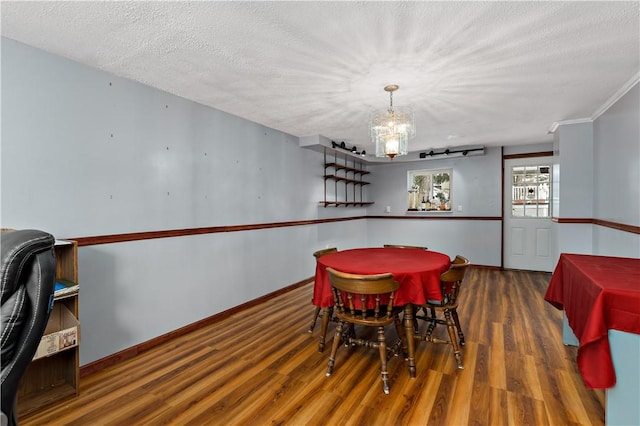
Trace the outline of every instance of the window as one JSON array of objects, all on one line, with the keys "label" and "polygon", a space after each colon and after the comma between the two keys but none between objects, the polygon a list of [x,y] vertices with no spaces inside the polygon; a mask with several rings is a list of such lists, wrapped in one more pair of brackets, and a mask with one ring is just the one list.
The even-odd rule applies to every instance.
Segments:
[{"label": "window", "polygon": [[409,190],[409,202],[408,211],[451,211],[451,193],[452,169],[441,169],[439,170],[417,170],[408,172]]},{"label": "window", "polygon": [[512,217],[546,218],[550,217],[550,212],[549,203],[551,194],[550,187],[550,165],[516,166],[512,167]]}]

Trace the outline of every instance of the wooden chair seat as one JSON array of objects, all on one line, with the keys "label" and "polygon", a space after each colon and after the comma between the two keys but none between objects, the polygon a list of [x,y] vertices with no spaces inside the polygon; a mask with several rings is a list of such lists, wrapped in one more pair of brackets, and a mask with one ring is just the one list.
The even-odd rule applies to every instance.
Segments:
[{"label": "wooden chair seat", "polygon": [[[331,268],[326,268],[330,278],[335,305],[334,312],[338,322],[327,369],[326,375],[331,376],[334,368],[337,350],[342,340],[346,346],[353,345],[378,348],[381,366],[381,375],[384,393],[389,395],[389,380],[387,366],[387,362],[390,356],[398,354],[400,346],[406,355],[407,349],[407,343],[404,330],[399,315],[403,308],[393,306],[394,294],[400,285],[393,278],[391,273],[370,275],[357,275],[340,272]],[[355,325],[377,328],[377,341],[369,340],[355,337],[353,330]],[[385,326],[394,324],[400,340],[389,348],[385,336]]]}]

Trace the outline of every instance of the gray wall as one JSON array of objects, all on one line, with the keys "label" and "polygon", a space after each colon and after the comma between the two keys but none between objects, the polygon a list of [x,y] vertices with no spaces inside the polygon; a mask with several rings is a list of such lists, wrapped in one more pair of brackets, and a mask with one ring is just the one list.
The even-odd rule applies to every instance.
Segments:
[{"label": "gray wall", "polygon": [[[453,167],[453,216],[501,216],[501,158],[499,148],[488,149],[484,156],[369,167],[371,185],[367,190],[375,204],[369,208],[322,208],[317,205],[323,197],[323,155],[298,146],[297,138],[128,80],[122,79],[2,38],[2,129],[0,218],[2,227],[43,229],[61,238],[136,232],[385,214],[384,207],[391,206],[391,215],[403,215],[407,207],[406,170]],[[314,274],[313,250],[333,246],[343,249],[392,242],[426,245],[451,256],[461,252],[477,264],[500,266],[500,221],[363,219],[342,222],[80,247],[80,320],[82,325],[81,364],[87,364],[309,277]],[[608,142],[613,131],[617,146],[633,150],[638,141],[637,126],[628,114],[638,114],[637,100],[623,98],[620,112],[603,115],[596,124],[595,149]],[[638,186],[624,184],[621,189],[636,201],[623,201],[628,211],[638,207]],[[638,178],[637,148],[635,158],[621,154],[621,160]],[[616,160],[613,156],[604,164],[596,163],[596,171],[606,172]],[[627,118],[619,131],[610,129],[621,112]],[[611,192],[609,188],[596,190],[596,198]],[[638,225],[638,216],[623,218]],[[596,216],[607,217],[596,204]],[[637,234],[628,243],[637,244]],[[532,145],[533,152],[545,150]],[[603,241],[599,250],[608,250]]]},{"label": "gray wall", "polygon": [[[560,125],[554,136],[554,150],[558,153],[554,167],[554,216],[560,219],[594,219],[632,226],[640,226],[640,91],[637,83],[593,122],[568,123]],[[560,223],[554,225],[554,231],[558,253],[566,252],[631,257],[640,257],[640,235],[596,224],[586,223]]]},{"label": "gray wall", "polygon": [[[594,217],[598,219],[640,227],[640,88],[637,84],[594,122]],[[632,257],[640,257],[640,236],[596,225],[594,229],[594,254],[605,254]]]},{"label": "gray wall", "polygon": [[[122,79],[2,38],[2,101],[1,222],[3,227],[44,229],[59,238],[228,225],[238,225],[312,219],[344,215],[346,208],[339,211],[317,207],[323,196],[323,155],[299,147],[297,138],[125,79]],[[80,319],[82,326],[81,364],[86,364],[314,275],[315,263],[311,251],[329,246],[354,247],[366,245],[365,219],[325,225],[314,225],[152,240],[84,247],[79,249]],[[365,215],[365,209],[348,209],[349,215]]]},{"label": "gray wall", "polygon": [[[593,254],[593,226],[590,221],[593,216],[593,153],[594,149],[593,132],[593,122],[587,121],[576,123],[566,123],[559,126],[554,135],[554,149],[555,153],[553,171],[553,202],[552,217],[562,219],[571,219],[571,223],[556,222],[552,224],[553,245],[556,259],[562,252]],[[577,223],[576,219],[587,219],[589,222]]]},{"label": "gray wall", "polygon": [[[367,220],[367,240],[369,246],[378,246],[385,243],[405,244],[426,246],[434,250],[446,253],[453,258],[457,254],[462,254],[475,264],[494,266],[500,266],[501,229],[501,221],[459,220],[421,220],[420,217],[500,217],[502,202],[501,176],[502,158],[500,148],[488,148],[484,156],[461,157],[446,159],[438,159],[388,165],[370,166],[371,175],[366,176],[372,182],[370,193],[376,204],[368,208],[369,215],[386,215],[384,207],[391,206],[391,215],[405,215],[408,206],[407,177],[408,171],[453,168],[452,183],[452,213],[410,213],[417,220],[401,219]],[[463,210],[458,211],[459,205]]]}]

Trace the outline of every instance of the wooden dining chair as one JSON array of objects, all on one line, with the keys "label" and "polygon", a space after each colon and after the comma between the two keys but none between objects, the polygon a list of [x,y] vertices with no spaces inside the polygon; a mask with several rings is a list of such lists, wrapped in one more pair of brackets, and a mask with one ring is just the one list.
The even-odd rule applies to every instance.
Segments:
[{"label": "wooden dining chair", "polygon": [[[325,344],[326,334],[329,322],[331,318],[332,314],[332,308],[322,308],[318,306],[315,306],[312,321],[307,331],[308,333],[312,333],[315,327],[315,325],[319,316],[322,316],[321,331],[319,341],[319,351],[323,352]],[[312,253],[316,260],[322,256],[332,253],[336,253],[338,250],[335,246],[330,248],[322,249]]]},{"label": "wooden dining chair", "polygon": [[[361,346],[378,348],[381,365],[381,375],[384,393],[389,395],[389,380],[387,366],[388,359],[393,355],[398,355],[400,346],[407,354],[407,343],[404,330],[399,315],[403,308],[393,306],[395,292],[399,286],[398,282],[394,280],[391,273],[368,275],[359,275],[344,273],[330,268],[326,268],[330,278],[335,305],[335,312],[338,322],[326,373],[327,377],[331,376],[335,363],[337,350],[342,340],[346,346]],[[377,328],[377,341],[356,338],[353,331],[355,325]],[[394,325],[400,339],[394,344],[388,347],[385,336],[385,326]]]},{"label": "wooden dining chair", "polygon": [[388,244],[384,244],[384,247],[387,248],[406,248],[415,249],[426,250],[429,248],[422,246],[402,245]]},{"label": "wooden dining chair", "polygon": [[[433,343],[444,343],[453,345],[454,355],[459,369],[463,369],[460,346],[464,346],[465,342],[457,311],[458,307],[458,298],[462,283],[466,270],[469,265],[469,260],[462,256],[458,255],[452,262],[448,270],[442,273],[440,277],[442,301],[428,300],[427,303],[419,308],[415,316],[416,320],[423,320],[427,322],[428,326],[424,335],[420,339]],[[433,336],[433,332],[437,324],[447,325],[449,340],[443,340]],[[444,319],[437,317],[438,311],[443,313]]]}]

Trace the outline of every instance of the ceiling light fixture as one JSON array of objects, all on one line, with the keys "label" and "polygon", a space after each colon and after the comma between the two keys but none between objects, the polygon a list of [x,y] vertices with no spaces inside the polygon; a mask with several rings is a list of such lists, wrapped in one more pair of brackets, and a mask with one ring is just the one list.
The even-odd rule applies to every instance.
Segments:
[{"label": "ceiling light fixture", "polygon": [[334,141],[331,141],[332,148],[340,148],[344,150],[348,151],[356,155],[365,156],[366,156],[366,151],[364,150],[360,152],[358,151],[356,146],[355,145],[350,148],[348,147],[344,141],[338,143]]},{"label": "ceiling light fixture", "polygon": [[393,107],[393,93],[400,87],[397,85],[389,85],[384,87],[385,91],[389,92],[390,98],[390,104],[387,109],[374,111],[370,116],[370,128],[372,141],[376,146],[376,157],[388,157],[392,159],[397,156],[406,155],[408,152],[408,140],[415,136],[415,124],[413,111],[408,107]]},{"label": "ceiling light fixture", "polygon": [[474,147],[455,148],[451,149],[448,148],[441,151],[437,151],[433,150],[433,149],[427,152],[419,152],[419,158],[424,159],[428,157],[432,157],[440,155],[449,156],[455,154],[461,154],[462,156],[466,156],[473,152],[478,152],[484,155],[484,146],[478,146]]}]

